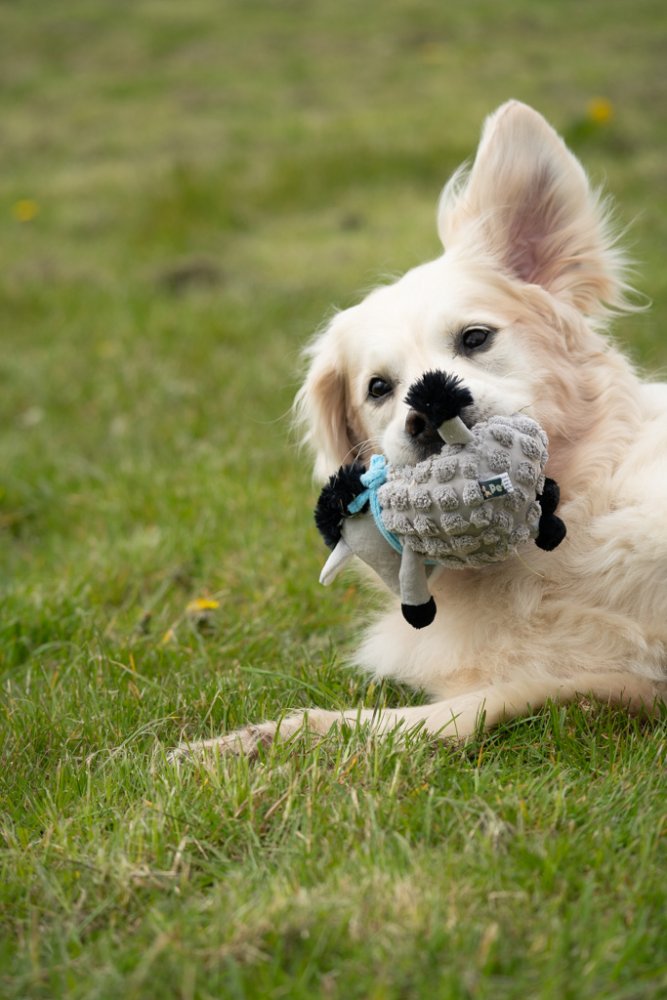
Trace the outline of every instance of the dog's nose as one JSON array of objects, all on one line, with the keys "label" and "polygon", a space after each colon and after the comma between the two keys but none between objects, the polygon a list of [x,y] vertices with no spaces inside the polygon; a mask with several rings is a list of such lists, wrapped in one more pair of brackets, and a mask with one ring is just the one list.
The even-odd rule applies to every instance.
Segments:
[{"label": "dog's nose", "polygon": [[436,429],[426,415],[411,407],[406,416],[405,423],[405,430],[408,436],[417,444],[428,447],[431,451],[434,445],[442,447],[442,441]]},{"label": "dog's nose", "polygon": [[420,439],[430,427],[424,415],[412,407],[408,412],[405,422],[405,429],[407,434],[414,439]]},{"label": "dog's nose", "polygon": [[405,419],[405,432],[416,449],[416,454],[422,458],[439,452],[444,442],[425,414],[414,408],[410,408]]},{"label": "dog's nose", "polygon": [[425,415],[412,407],[408,412],[405,419],[405,431],[417,450],[417,454],[423,458],[429,455],[439,452],[442,447],[443,442],[437,431]]}]

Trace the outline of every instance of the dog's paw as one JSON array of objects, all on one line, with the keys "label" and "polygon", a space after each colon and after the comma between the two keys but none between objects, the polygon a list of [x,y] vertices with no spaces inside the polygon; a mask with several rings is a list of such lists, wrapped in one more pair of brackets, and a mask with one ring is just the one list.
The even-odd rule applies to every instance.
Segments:
[{"label": "dog's paw", "polygon": [[269,747],[274,740],[277,728],[276,723],[269,722],[258,725],[250,725],[216,738],[197,741],[184,741],[168,753],[168,760],[173,763],[188,760],[194,761],[217,756],[234,755],[251,757],[256,757],[261,747]]},{"label": "dog's paw", "polygon": [[303,729],[304,717],[302,713],[286,717],[279,722],[267,722],[247,726],[215,738],[197,741],[183,741],[168,753],[168,760],[173,764],[181,761],[210,760],[218,756],[236,755],[256,758],[261,749],[266,749],[279,738],[284,741],[294,736]]}]

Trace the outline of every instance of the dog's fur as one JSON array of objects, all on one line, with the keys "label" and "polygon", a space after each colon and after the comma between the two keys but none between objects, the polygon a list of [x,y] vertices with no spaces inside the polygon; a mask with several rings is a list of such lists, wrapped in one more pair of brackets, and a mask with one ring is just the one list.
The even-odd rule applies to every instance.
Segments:
[{"label": "dog's fur", "polygon": [[[339,313],[308,349],[309,372],[295,404],[322,478],[342,464],[381,450],[394,463],[415,463],[429,447],[408,433],[404,395],[411,382],[430,368],[459,374],[475,397],[467,420],[522,411],[535,417],[549,434],[550,458],[546,473],[559,482],[568,537],[556,552],[546,553],[531,545],[506,562],[480,570],[442,572],[435,585],[439,614],[431,627],[416,633],[394,606],[368,629],[356,659],[366,670],[425,689],[434,700],[429,705],[378,712],[308,710],[307,727],[321,734],[341,720],[368,722],[379,732],[422,725],[428,733],[466,737],[484,720],[486,726],[541,706],[548,699],[567,701],[580,694],[649,711],[667,692],[667,386],[640,382],[628,361],[604,335],[610,316],[628,306],[624,258],[613,240],[606,205],[591,188],[581,165],[542,117],[524,104],[509,102],[488,118],[472,168],[458,172],[443,190],[437,221],[446,253],[372,293],[357,306]],[[247,751],[275,737],[277,724],[265,723],[197,746]],[[463,331],[480,326],[495,331],[481,348],[466,350]],[[305,722],[302,714],[281,720],[280,738],[294,734]],[[379,399],[368,395],[372,379],[382,378],[390,391]]]}]

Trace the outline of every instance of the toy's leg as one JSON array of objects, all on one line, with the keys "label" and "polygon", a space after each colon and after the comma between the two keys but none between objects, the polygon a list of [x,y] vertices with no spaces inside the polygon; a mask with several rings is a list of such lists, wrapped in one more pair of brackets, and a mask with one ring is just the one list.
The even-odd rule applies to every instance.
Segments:
[{"label": "toy's leg", "polygon": [[400,741],[401,734],[419,730],[441,739],[466,740],[481,728],[488,729],[502,721],[526,714],[539,708],[548,700],[563,704],[584,695],[606,703],[619,703],[634,712],[653,713],[667,697],[667,685],[628,673],[595,674],[583,672],[577,676],[563,680],[552,678],[501,683],[422,706],[381,710],[365,709],[338,711],[312,709],[285,717],[280,723],[270,722],[249,726],[218,738],[182,744],[169,754],[171,760],[229,753],[255,756],[260,748],[278,740],[285,742],[303,732],[324,736],[340,724],[354,726],[367,725],[373,735],[382,736],[393,732]]},{"label": "toy's leg", "polygon": [[405,545],[403,550],[399,575],[399,580],[401,599],[401,608],[404,618],[414,627],[419,629],[431,624],[435,616],[436,610],[435,602],[428,588],[426,570],[423,557]]}]

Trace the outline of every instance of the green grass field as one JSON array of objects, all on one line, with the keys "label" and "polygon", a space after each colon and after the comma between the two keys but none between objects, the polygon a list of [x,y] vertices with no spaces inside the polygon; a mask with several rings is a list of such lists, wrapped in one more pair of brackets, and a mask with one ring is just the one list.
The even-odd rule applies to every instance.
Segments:
[{"label": "green grass field", "polygon": [[[420,695],[373,685],[342,662],[369,596],[351,584],[325,593],[316,583],[323,554],[310,514],[316,493],[305,460],[290,443],[288,410],[299,379],[299,350],[333,307],[350,303],[370,284],[438,253],[433,214],[441,183],[475,147],[482,117],[510,95],[531,102],[550,118],[615,198],[651,311],[622,320],[615,332],[639,363],[654,371],[667,365],[666,8],[662,0],[470,2],[250,0],[18,1],[0,3],[0,758],[0,995],[4,998],[425,998],[527,998],[632,1000],[667,997],[666,721],[640,722],[595,705],[549,708],[456,750],[415,737],[406,751],[350,733],[289,754],[277,747],[254,765],[240,759],[176,769],[165,754],[181,737],[200,738],[295,707],[408,702]],[[610,102],[612,118],[596,123],[589,107],[594,98]]]}]

